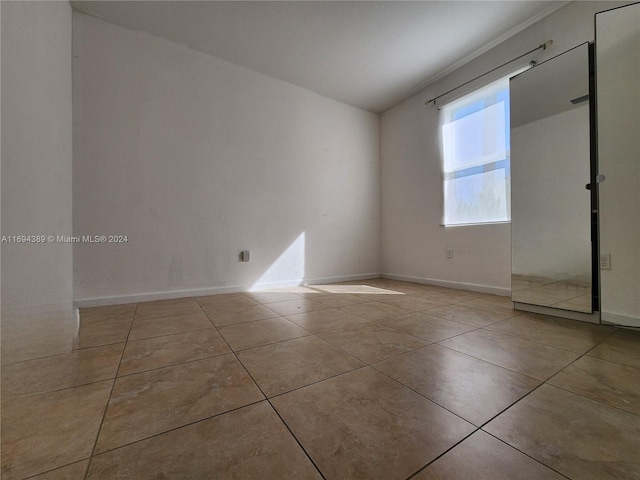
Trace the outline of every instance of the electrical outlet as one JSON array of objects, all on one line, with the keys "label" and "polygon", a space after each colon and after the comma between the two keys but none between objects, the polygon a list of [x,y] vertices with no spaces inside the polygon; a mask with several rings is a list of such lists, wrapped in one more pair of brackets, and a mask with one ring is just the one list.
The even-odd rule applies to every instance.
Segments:
[{"label": "electrical outlet", "polygon": [[600,269],[603,270],[611,270],[611,254],[606,253],[608,254],[601,254],[600,257]]},{"label": "electrical outlet", "polygon": [[450,259],[453,258],[453,248],[449,247],[447,247],[446,250],[446,258]]}]

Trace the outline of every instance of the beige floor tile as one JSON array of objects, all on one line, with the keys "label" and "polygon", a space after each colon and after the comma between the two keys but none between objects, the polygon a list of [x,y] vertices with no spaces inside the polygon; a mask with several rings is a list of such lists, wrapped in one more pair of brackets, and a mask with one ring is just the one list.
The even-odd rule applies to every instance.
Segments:
[{"label": "beige floor tile", "polygon": [[413,311],[423,311],[444,306],[446,304],[417,296],[405,296],[403,297],[396,297],[381,299],[379,302]]},{"label": "beige floor tile", "polygon": [[276,395],[361,367],[363,363],[315,336],[308,336],[300,338],[243,351],[238,353],[238,357],[250,373],[252,377],[268,397]]},{"label": "beige floor tile", "polygon": [[514,316],[520,313],[513,308],[513,304],[510,297],[506,297],[494,295],[489,297],[484,297],[467,301],[459,302],[456,304],[476,308],[479,310],[483,310],[498,313],[507,314],[511,316]]},{"label": "beige floor tile", "polygon": [[564,350],[496,332],[481,329],[466,333],[443,341],[438,343],[444,346],[539,380],[545,380],[559,371],[579,356],[578,354]]},{"label": "beige floor tile", "polygon": [[622,329],[618,331],[595,348],[587,353],[587,355],[599,358],[613,362],[635,367],[640,369],[640,332]]},{"label": "beige floor tile", "polygon": [[127,322],[130,324],[133,319],[133,314],[119,315],[88,314],[80,315],[79,325],[81,326],[88,327],[102,325],[108,325]]},{"label": "beige floor tile", "polygon": [[234,351],[238,351],[305,336],[311,333],[292,322],[281,317],[226,326],[219,329],[219,331]]},{"label": "beige floor tile", "polygon": [[168,300],[160,301],[139,303],[135,313],[135,320],[144,319],[157,318],[180,315],[192,315],[202,313],[200,305],[192,298],[187,298],[185,299]]},{"label": "beige floor tile", "polygon": [[541,383],[531,378],[449,349],[434,344],[375,364],[376,368],[470,422],[480,426],[535,388]]},{"label": "beige floor tile", "polygon": [[99,321],[93,321],[85,322],[81,317],[78,335],[76,339],[76,348],[81,349],[125,342],[132,324],[132,319],[122,320],[115,320],[111,319],[107,320],[103,318]]},{"label": "beige floor tile", "polygon": [[100,421],[114,381],[109,380],[91,384],[37,395],[3,398],[2,411],[2,480],[20,479],[47,471],[88,458],[91,454],[100,425]]},{"label": "beige floor tile", "polygon": [[84,461],[76,463],[33,477],[29,480],[84,480],[85,474],[90,460],[84,460]]},{"label": "beige floor tile", "polygon": [[370,301],[353,294],[327,294],[315,298],[315,301],[321,303],[330,307],[338,307],[355,304],[364,303]]},{"label": "beige floor tile", "polygon": [[379,321],[380,323],[395,329],[427,340],[431,342],[435,342],[457,335],[473,330],[478,327],[476,327],[437,317],[428,315],[428,311],[424,313],[414,313]]},{"label": "beige floor tile", "polygon": [[94,457],[89,472],[88,479],[95,480],[123,478],[140,480],[167,479],[209,479],[216,480],[239,479],[245,480],[272,479],[321,480],[318,472],[267,402],[262,402],[185,427]]},{"label": "beige floor tile", "polygon": [[122,355],[124,344],[115,344],[78,350],[71,353],[31,360],[7,366],[2,368],[2,385],[3,395],[19,395],[40,393],[72,387],[114,378]]},{"label": "beige floor tile", "polygon": [[136,340],[197,330],[214,328],[208,317],[201,310],[195,313],[155,318],[135,319],[131,327],[131,331],[129,335],[129,340]]},{"label": "beige floor tile", "polygon": [[485,329],[495,331],[579,353],[585,352],[605,339],[615,331],[614,327],[593,324],[579,321],[552,317],[527,313],[489,325]]},{"label": "beige floor tile", "polygon": [[327,479],[382,479],[386,480],[405,479],[473,431],[473,426],[393,380],[369,367],[365,367],[274,398],[272,404]]},{"label": "beige floor tile", "polygon": [[369,302],[367,303],[351,305],[340,307],[341,310],[361,317],[371,321],[381,320],[387,318],[395,316],[399,316],[411,313],[413,311],[379,302]]},{"label": "beige floor tile", "polygon": [[479,304],[489,304],[512,308],[513,304],[510,296],[491,294],[482,294],[474,300]]},{"label": "beige floor tile", "polygon": [[465,293],[459,292],[444,292],[440,291],[438,292],[429,292],[422,294],[418,295],[418,297],[437,303],[449,305],[472,300],[473,299],[482,298],[477,296],[476,296]]},{"label": "beige floor tile", "polygon": [[330,308],[330,307],[321,303],[305,298],[297,300],[292,300],[280,302],[269,303],[266,307],[279,315],[284,316]]},{"label": "beige floor tile", "polygon": [[484,429],[490,433],[570,478],[583,480],[622,479],[640,478],[640,417],[548,385],[543,385],[487,425]]},{"label": "beige floor tile", "polygon": [[394,292],[390,290],[380,290],[379,292],[364,294],[354,294],[366,302],[377,302],[384,303],[385,300],[394,300],[403,299],[408,297],[407,295],[401,292]]},{"label": "beige floor tile", "polygon": [[133,318],[133,312],[129,313],[123,314],[106,314],[96,313],[80,314],[80,325],[86,326],[103,325],[112,324],[122,322],[131,322]]},{"label": "beige floor tile", "polygon": [[218,327],[235,324],[264,319],[277,317],[278,315],[264,306],[255,304],[257,305],[210,311],[207,306],[203,307],[207,315],[215,326]]},{"label": "beige floor tile", "polygon": [[349,326],[363,324],[370,321],[363,318],[343,311],[335,308],[331,308],[288,316],[286,318],[292,321],[298,325],[311,332],[316,333],[343,328]]},{"label": "beige floor tile", "polygon": [[354,326],[322,333],[318,335],[324,339],[366,363],[373,363],[426,345],[430,342],[385,326],[372,323],[367,324]]},{"label": "beige floor tile", "polygon": [[570,365],[547,382],[551,384],[589,398],[596,401],[610,405],[640,416],[640,369],[585,356]]},{"label": "beige floor tile", "polygon": [[[320,478],[313,461],[328,479],[466,479],[558,478],[591,479],[640,477],[640,424],[640,333],[515,311],[507,297],[379,278],[358,281],[80,309],[80,333],[74,349],[67,332],[65,348],[50,349],[60,322],[40,321],[45,328],[31,332],[49,349],[36,355],[7,340],[11,325],[2,327],[2,479],[82,480],[88,467],[90,479],[215,478]],[[473,427],[475,422],[504,441]],[[283,418],[278,417],[264,395],[268,396]],[[88,465],[96,439],[99,447]]]},{"label": "beige floor tile", "polygon": [[255,292],[248,292],[244,295],[261,304],[275,303],[280,302],[295,300],[302,298],[301,296],[295,293],[290,292],[272,291],[259,291]]},{"label": "beige floor tile", "polygon": [[419,473],[411,480],[499,480],[503,479],[534,480],[561,480],[565,478],[552,470],[482,431],[477,431]]},{"label": "beige floor tile", "polygon": [[118,378],[112,393],[97,443],[96,452],[103,452],[132,442],[258,401],[264,397],[234,355],[229,354]]},{"label": "beige floor tile", "polygon": [[195,297],[195,299],[202,308],[207,312],[213,312],[219,310],[257,305],[259,303],[243,293],[233,293],[229,294],[221,294],[205,296]]},{"label": "beige floor tile", "polygon": [[231,352],[224,340],[216,330],[212,328],[133,341],[128,342],[123,355],[118,375],[121,376],[210,357]]},{"label": "beige floor tile", "polygon": [[457,305],[448,306],[431,309],[428,312],[429,315],[436,316],[455,321],[479,327],[483,327],[488,325],[513,316],[512,314],[499,313],[476,309],[472,307]]}]

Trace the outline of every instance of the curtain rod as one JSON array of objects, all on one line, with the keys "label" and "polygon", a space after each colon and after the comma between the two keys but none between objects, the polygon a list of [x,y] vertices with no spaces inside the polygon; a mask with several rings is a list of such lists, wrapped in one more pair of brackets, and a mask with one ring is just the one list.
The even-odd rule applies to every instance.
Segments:
[{"label": "curtain rod", "polygon": [[[436,100],[466,85],[470,83],[511,63],[540,49],[545,50],[553,44],[553,40],[549,40],[544,43],[529,51],[498,66],[466,82],[455,87],[450,90],[431,99],[425,102],[425,106],[432,102],[435,105]],[[532,67],[536,63],[532,61]]]}]

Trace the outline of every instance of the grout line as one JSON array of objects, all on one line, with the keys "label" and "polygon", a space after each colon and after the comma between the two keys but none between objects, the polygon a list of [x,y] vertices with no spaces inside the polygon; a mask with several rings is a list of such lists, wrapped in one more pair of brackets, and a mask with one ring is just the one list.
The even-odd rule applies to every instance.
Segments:
[{"label": "grout line", "polygon": [[113,393],[118,376],[127,342],[133,326],[134,319],[138,309],[138,305],[137,303],[132,316],[132,320],[124,343],[125,343],[115,374],[113,381],[104,409],[100,423],[92,449],[90,454],[89,461],[86,468],[84,478],[86,480],[90,469],[97,445],[102,429],[106,415]]},{"label": "grout line", "polygon": [[270,400],[248,369],[234,351],[233,353],[236,359],[244,369],[247,374],[254,384],[259,390],[269,404],[271,408],[276,414],[296,442],[314,467],[324,480],[326,480],[326,478],[321,471],[314,461],[311,456],[304,447],[300,441],[291,430],[280,414],[274,406]]},{"label": "grout line", "polygon": [[364,364],[349,370],[341,372],[313,382],[294,388],[290,390],[273,395],[266,398],[269,400],[283,396],[303,389],[307,387],[321,383],[327,380],[333,379],[371,366],[368,364]]},{"label": "grout line", "polygon": [[[490,435],[523,454],[544,466],[554,471],[556,470],[544,463],[539,461],[522,451],[511,445],[499,438],[492,435],[484,429],[486,425],[523,400],[546,383],[542,382],[518,399],[485,422],[469,435],[461,440],[437,457],[433,459],[410,477],[408,480],[412,478],[420,472],[436,461],[472,435],[479,431],[481,431]],[[466,422],[472,423],[467,420],[463,418]],[[568,478],[563,475],[561,476]]]},{"label": "grout line", "polygon": [[210,319],[211,322],[215,328],[220,329],[239,325],[250,324],[262,321],[275,319],[280,318],[285,318],[285,317],[274,313],[274,316],[271,316],[263,318],[252,320],[244,321],[240,321],[235,323],[231,323],[222,325],[215,325],[212,319]]},{"label": "grout line", "polygon": [[477,431],[481,427],[475,424],[469,420],[463,417],[459,414],[451,410],[447,407],[430,398],[416,390],[412,387],[406,384],[372,365],[367,365],[376,371],[384,375],[395,382],[406,388],[419,395],[423,398],[443,409],[467,423],[474,427]]},{"label": "grout line", "polygon": [[[133,322],[153,322],[158,320],[162,320],[175,317],[187,317],[197,315],[199,315],[199,312],[186,312],[184,313],[176,313],[168,315],[153,316],[151,317],[133,318]],[[199,304],[198,307],[202,310]]]},{"label": "grout line", "polygon": [[[192,422],[161,432],[149,436],[114,448],[100,453],[101,454],[116,450],[140,442],[165,434],[172,431],[202,422],[209,419],[259,403],[266,400],[266,397],[257,401],[238,407]],[[95,456],[95,451],[105,417],[109,402],[111,398],[117,377],[122,361],[122,356],[116,372],[116,377],[109,396],[102,419],[96,440],[93,447],[85,473],[85,480],[86,480],[92,461]],[[227,354],[234,354],[235,358],[239,361],[222,335],[218,332],[217,332],[230,350]],[[213,328],[217,331],[217,329],[214,325]],[[187,364],[192,362],[183,362]],[[123,356],[124,354],[124,348],[123,350]],[[255,385],[259,388],[259,386]]]},{"label": "grout line", "polygon": [[106,450],[95,455],[92,454],[91,459],[101,455],[133,445],[142,442],[152,439],[177,430],[210,420],[217,417],[255,405],[266,401],[266,397],[237,407],[232,408],[223,412],[217,413],[213,415],[186,423],[186,424],[170,428],[161,432],[155,433],[143,438],[137,439],[132,441]]},{"label": "grout line", "polygon": [[[501,323],[511,319],[514,317],[507,319],[492,323],[483,327],[482,328],[492,332],[504,335],[521,339],[538,344],[545,345],[545,346],[573,353],[583,355],[579,352],[547,343],[538,340],[534,340],[524,336],[528,332],[523,332],[522,334],[518,334],[509,332],[504,332],[500,330],[495,330],[488,328],[497,324],[497,323]],[[605,340],[601,340],[594,345],[589,347],[587,351],[591,350],[602,343]],[[619,329],[615,329],[610,333],[603,339],[607,339]],[[579,328],[570,328],[578,332],[585,332]],[[597,327],[602,325],[596,324],[590,324],[587,325],[592,325]],[[570,321],[581,322],[578,320],[574,320],[569,319]]]},{"label": "grout line", "polygon": [[471,432],[458,441],[448,448],[443,452],[431,460],[425,465],[420,468],[408,477],[406,480],[410,480],[416,477],[420,472],[424,470],[430,465],[445,455],[456,447],[464,441],[481,429],[476,427],[476,429]]},{"label": "grout line", "polygon": [[523,451],[516,447],[517,446],[512,445],[500,438],[481,428],[479,429],[487,435],[489,435],[497,440],[527,457],[539,464],[553,471],[566,479],[571,480],[571,478],[565,475],[551,466],[543,462]]},{"label": "grout line", "polygon": [[591,402],[593,402],[605,407],[615,409],[623,413],[632,415],[640,418],[640,414],[629,411],[617,406],[606,403],[600,401],[582,394],[554,384],[545,382],[543,385],[547,385],[548,386],[565,392],[582,398]]},{"label": "grout line", "polygon": [[127,344],[141,342],[153,339],[185,334],[194,332],[199,331],[210,330],[210,327],[205,327],[201,328],[198,328],[171,333],[168,333],[141,338],[127,340]]},{"label": "grout line", "polygon": [[150,372],[155,372],[159,370],[176,367],[189,364],[198,362],[226,355],[230,355],[233,351],[224,352],[205,356],[206,357],[193,358],[175,363],[159,366],[117,376],[116,378],[121,379],[132,377],[132,376],[144,374]]},{"label": "grout line", "polygon": [[73,465],[78,464],[84,461],[88,461],[90,459],[88,458],[83,458],[81,459],[72,461],[72,462],[64,465],[58,466],[52,469],[24,477],[23,476],[21,480],[28,480],[36,478],[40,476],[41,475],[45,475],[63,468],[69,467]]},{"label": "grout line", "polygon": [[307,331],[308,333],[304,335],[288,338],[254,346],[232,350],[233,353],[242,352],[262,347],[279,344],[284,342],[301,338],[305,338],[314,335],[313,333]]},{"label": "grout line", "polygon": [[[446,348],[452,351],[466,355],[473,358],[490,364],[509,371],[526,377],[530,378],[539,382],[544,382],[547,380],[542,380],[538,378],[532,376],[528,374],[523,373],[504,366],[476,356],[464,351],[457,350],[441,343],[450,339],[448,338],[434,343],[444,348]],[[458,336],[465,334],[455,335]],[[554,373],[552,376],[556,374]],[[451,338],[455,337],[450,337]]]},{"label": "grout line", "polygon": [[293,432],[277,410],[268,398],[267,401],[275,413],[280,419],[284,426],[291,435],[296,442],[319,474],[324,480],[326,480],[326,477],[311,456],[304,447],[298,438]]},{"label": "grout line", "polygon": [[612,364],[618,366],[625,366],[631,368],[636,368],[621,364],[596,357],[588,356],[588,353],[595,349],[602,344],[606,342],[606,340],[613,336],[619,329],[616,329],[601,341],[597,344],[593,346],[574,360],[565,366],[560,370],[545,380],[544,384],[578,396],[610,408],[614,408],[618,410],[635,416],[640,417],[640,414],[626,410],[620,407],[606,403],[583,394],[574,391],[562,386],[551,383],[548,382],[565,370],[573,365],[580,360],[585,357]]}]

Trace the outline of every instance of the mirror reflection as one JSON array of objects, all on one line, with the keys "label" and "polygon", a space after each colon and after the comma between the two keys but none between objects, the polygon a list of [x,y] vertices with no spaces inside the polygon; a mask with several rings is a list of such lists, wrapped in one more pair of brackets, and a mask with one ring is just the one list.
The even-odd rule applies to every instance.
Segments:
[{"label": "mirror reflection", "polygon": [[584,44],[522,73],[511,79],[510,86],[511,115],[512,255],[512,300],[516,302],[592,313],[592,257],[590,207],[590,193],[585,187],[590,178],[589,57],[589,44]]}]

